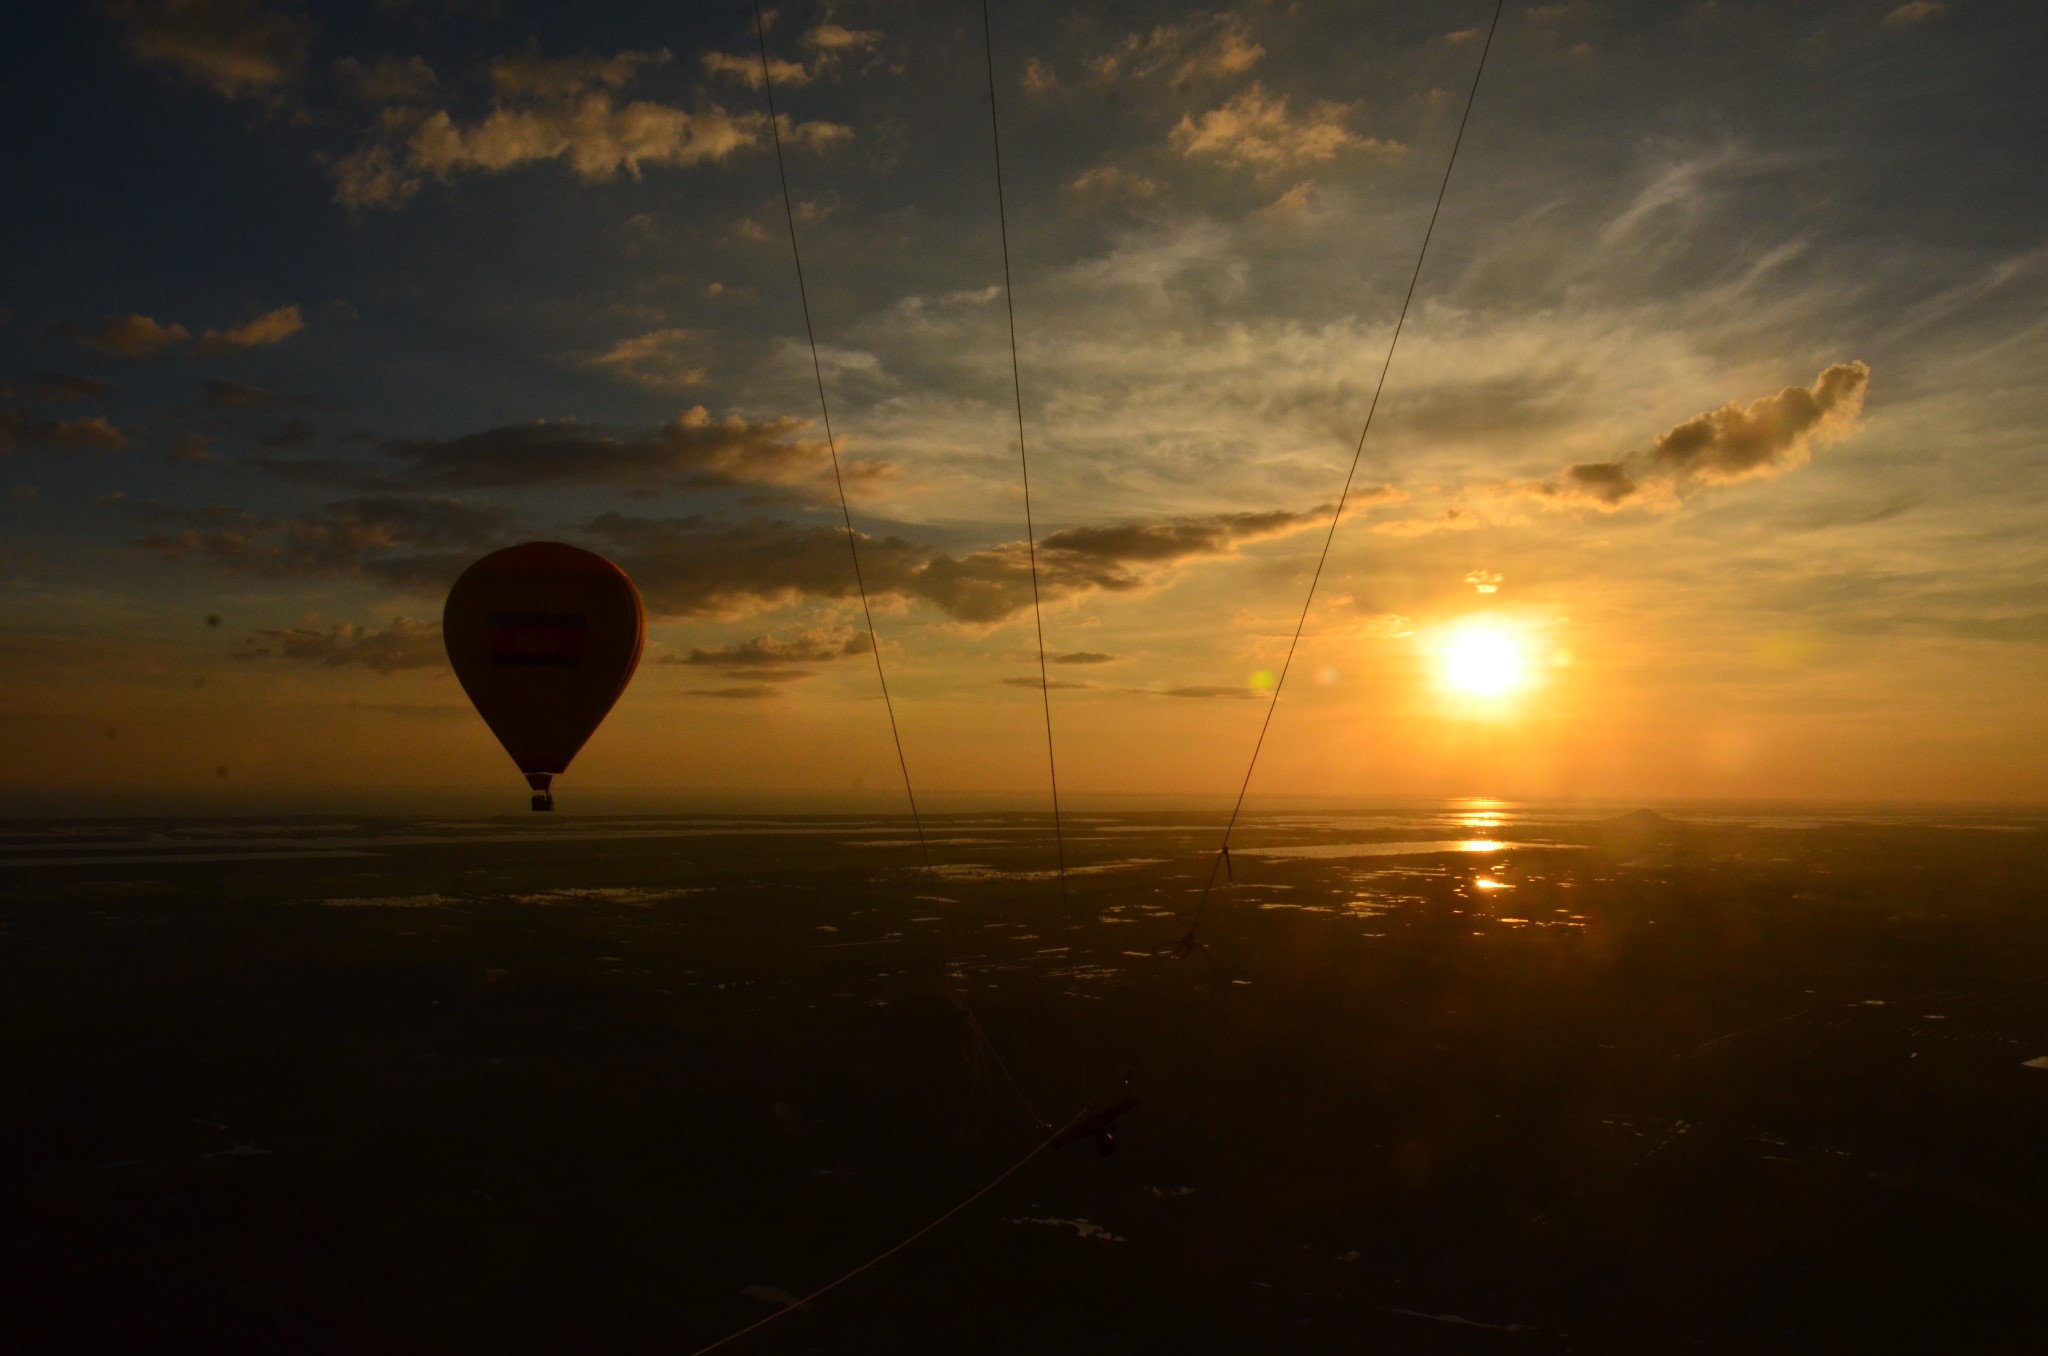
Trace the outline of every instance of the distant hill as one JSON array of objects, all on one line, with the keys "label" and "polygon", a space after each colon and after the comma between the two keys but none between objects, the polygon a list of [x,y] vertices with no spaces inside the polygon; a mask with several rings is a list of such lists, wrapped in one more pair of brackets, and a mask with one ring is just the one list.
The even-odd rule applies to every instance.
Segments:
[{"label": "distant hill", "polygon": [[1628,851],[1639,851],[1652,847],[1674,843],[1684,835],[1685,825],[1650,809],[1644,808],[1592,823],[1592,829],[1610,847]]},{"label": "distant hill", "polygon": [[1595,827],[1610,831],[1670,834],[1678,832],[1682,826],[1677,822],[1653,810],[1642,808],[1595,823]]}]

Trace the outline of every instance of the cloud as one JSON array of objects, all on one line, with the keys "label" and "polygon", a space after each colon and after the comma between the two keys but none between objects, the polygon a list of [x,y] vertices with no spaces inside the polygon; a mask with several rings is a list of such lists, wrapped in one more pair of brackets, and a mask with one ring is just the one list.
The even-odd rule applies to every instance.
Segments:
[{"label": "cloud", "polygon": [[[1404,614],[1393,612],[1368,612],[1358,609],[1354,599],[1332,599],[1333,606],[1328,610],[1335,614],[1317,626],[1316,630],[1322,635],[1377,640],[1391,640],[1413,636],[1412,619]],[[1333,605],[1340,602],[1345,605],[1343,611]],[[1478,591],[1487,592],[1482,586]],[[1350,615],[1342,615],[1345,609]]]},{"label": "cloud", "polygon": [[1612,248],[1649,225],[1666,234],[1675,229],[1674,219],[1687,220],[1698,217],[1710,201],[1709,187],[1716,177],[1743,166],[1750,160],[1736,143],[1725,142],[1694,155],[1683,156],[1661,166],[1623,208],[1600,229],[1600,244]]},{"label": "cloud", "polygon": [[205,404],[212,410],[260,408],[284,402],[287,398],[263,388],[236,383],[225,379],[208,379],[203,382]]},{"label": "cloud", "polygon": [[1641,488],[1633,473],[1623,464],[1617,463],[1586,463],[1571,465],[1563,474],[1560,495],[1567,499],[1593,502],[1603,506],[1619,506],[1636,497]]},{"label": "cloud", "polygon": [[1881,21],[1881,26],[1889,30],[1900,31],[1914,27],[1944,11],[1947,5],[1926,0],[1910,0],[1887,13]]},{"label": "cloud", "polygon": [[[415,488],[523,488],[576,485],[612,485],[653,489],[688,485],[708,487],[770,486],[826,492],[830,453],[824,441],[797,438],[810,422],[785,416],[756,422],[736,414],[714,420],[701,404],[654,430],[622,436],[572,421],[511,426],[446,440],[405,440],[386,443],[385,451],[406,464],[399,477]],[[841,468],[851,494],[890,475],[894,469],[884,461],[843,459]]]},{"label": "cloud", "polygon": [[353,214],[376,208],[397,209],[410,200],[421,187],[421,178],[405,169],[403,148],[397,151],[385,144],[368,144],[337,161],[332,171],[335,184],[334,200]]},{"label": "cloud", "polygon": [[269,11],[255,0],[130,0],[110,7],[125,30],[129,54],[137,61],[171,67],[186,79],[227,98],[274,93],[295,81],[304,65],[313,26],[309,20]]},{"label": "cloud", "polygon": [[1243,699],[1262,695],[1248,685],[1193,685],[1160,690],[1154,689],[1138,689],[1149,694],[1177,698],[1201,699],[1208,698]]},{"label": "cloud", "polygon": [[[345,499],[299,517],[269,518],[222,506],[196,512],[141,505],[132,514],[161,528],[133,544],[166,559],[203,561],[225,569],[268,577],[319,575],[365,576],[392,587],[419,591],[443,587],[478,550],[501,543],[510,525],[505,511],[448,498],[384,494]],[[737,617],[805,599],[849,600],[857,595],[845,531],[832,523],[704,516],[667,519],[632,517],[612,512],[587,523],[585,530],[634,577],[652,614],[675,617]],[[1157,585],[1172,569],[1193,561],[1232,557],[1244,544],[1285,535],[1320,521],[1327,508],[1299,514],[1281,511],[1171,518],[1068,529],[1048,535],[1039,545],[1040,597],[1052,603],[1096,592],[1133,592]],[[958,556],[893,536],[860,538],[861,569],[871,598],[928,603],[955,621],[985,625],[1006,621],[1031,607],[1032,590],[1025,544],[1012,542]],[[801,632],[790,638],[769,637],[675,662],[750,672],[820,661],[827,646],[838,654],[859,653],[867,638],[840,632]]]},{"label": "cloud", "polygon": [[336,83],[351,97],[366,104],[379,105],[418,103],[430,99],[438,89],[438,77],[424,58],[416,55],[404,58],[386,56],[367,63],[352,57],[339,58],[333,65]]},{"label": "cloud", "polygon": [[660,663],[708,669],[757,683],[791,683],[814,676],[817,665],[872,652],[873,640],[869,632],[841,628],[831,629],[801,628],[784,638],[766,634],[736,644],[711,649],[694,648],[683,655],[662,657]]},{"label": "cloud", "polygon": [[880,42],[881,33],[870,30],[853,30],[831,22],[821,22],[806,32],[801,39],[803,44],[823,53],[840,54],[870,49]]},{"label": "cloud", "polygon": [[121,450],[130,446],[130,439],[103,416],[88,416],[73,420],[52,420],[24,425],[21,431],[24,439],[64,448],[98,450]]},{"label": "cloud", "polygon": [[1049,656],[1049,663],[1065,665],[1091,665],[1121,662],[1124,656],[1101,652],[1079,651]]},{"label": "cloud", "polygon": [[640,52],[622,51],[611,57],[584,56],[567,58],[547,58],[540,55],[536,47],[524,51],[507,53],[491,63],[491,82],[502,97],[573,98],[595,88],[620,89],[634,79],[640,67],[665,65],[672,57],[666,49]]},{"label": "cloud", "polygon": [[0,452],[8,451],[17,443],[73,450],[119,451],[130,446],[130,438],[102,416],[88,416],[73,420],[29,420],[21,411],[0,409]]},{"label": "cloud", "polygon": [[717,699],[746,700],[779,699],[782,694],[778,688],[766,685],[748,685],[719,688],[689,690],[684,695],[689,697]]},{"label": "cloud", "polygon": [[[999,298],[1003,294],[1000,285],[991,285],[985,288],[956,290],[934,298],[912,295],[901,298],[892,309],[898,316],[921,316],[933,314],[941,308],[985,305]],[[868,370],[873,370],[871,356],[868,363]]]},{"label": "cloud", "polygon": [[111,394],[114,389],[111,383],[96,379],[52,370],[39,370],[20,380],[0,386],[0,395],[37,404],[59,404],[101,399]]},{"label": "cloud", "polygon": [[132,313],[113,320],[83,338],[82,342],[88,347],[104,355],[125,358],[142,358],[154,356],[189,339],[189,331],[181,324],[162,325],[150,317]]},{"label": "cloud", "polygon": [[1067,183],[1066,188],[1073,192],[1148,198],[1156,195],[1159,185],[1147,176],[1108,165],[1103,165],[1087,170]]},{"label": "cloud", "polygon": [[[130,359],[149,358],[186,344],[193,336],[182,323],[163,324],[136,312],[111,320],[97,330],[82,337],[84,345],[104,355]],[[294,304],[263,313],[241,326],[225,330],[207,330],[197,343],[201,351],[241,350],[274,345],[306,328],[300,309]]]},{"label": "cloud", "polygon": [[1020,85],[1027,94],[1039,95],[1048,94],[1059,87],[1058,77],[1051,66],[1037,57],[1031,57],[1026,60],[1020,79]]},{"label": "cloud", "polygon": [[821,151],[833,145],[852,140],[854,136],[852,129],[846,125],[820,121],[796,123],[787,114],[778,115],[776,126],[785,144],[802,146],[815,151]]},{"label": "cloud", "polygon": [[[1039,597],[1050,601],[1099,591],[1135,593],[1152,585],[1161,570],[1189,560],[1231,556],[1240,545],[1292,533],[1314,522],[1323,509],[1304,514],[1279,511],[1177,517],[1065,529],[1042,538],[1037,547]],[[1029,552],[1023,543],[1011,543],[958,558],[938,553],[924,563],[909,582],[909,590],[958,620],[976,623],[997,623],[1030,607],[1032,595]]]},{"label": "cloud", "polygon": [[1481,569],[1468,572],[1464,577],[1462,582],[1473,586],[1476,592],[1482,594],[1492,594],[1497,593],[1501,584],[1504,580],[1504,576],[1498,572]]},{"label": "cloud", "polygon": [[294,417],[262,433],[257,439],[259,445],[268,449],[282,451],[308,446],[319,438],[319,429],[308,420]]},{"label": "cloud", "polygon": [[[805,598],[848,599],[856,592],[844,531],[834,526],[759,519],[741,522],[703,518],[645,519],[609,513],[590,523],[590,529],[608,541],[655,613],[680,616],[737,616]],[[1135,592],[1154,585],[1164,571],[1189,561],[1229,557],[1244,544],[1288,534],[1319,521],[1326,508],[1299,514],[1278,511],[1176,518],[1069,529],[1051,534],[1038,544],[1039,596],[1050,603],[1100,591]],[[860,540],[861,569],[869,595],[927,602],[957,622],[998,624],[1030,608],[1032,596],[1029,556],[1023,542],[1007,543],[957,557],[892,536]]]},{"label": "cloud", "polygon": [[702,384],[707,377],[702,368],[691,365],[685,352],[694,342],[695,336],[688,329],[666,328],[620,340],[604,353],[588,360],[586,365],[604,370],[625,381],[659,390],[673,390]]},{"label": "cloud", "polygon": [[[1556,480],[1518,488],[1526,495],[1560,507],[1589,507],[1604,511],[1655,503],[1672,504],[1693,489],[1781,475],[1804,464],[1815,446],[1841,438],[1857,426],[1871,371],[1865,363],[1853,361],[1831,365],[1809,386],[1790,386],[1745,405],[1736,402],[1691,417],[1657,437],[1650,450],[1615,461],[1571,465]],[[1512,494],[1518,487],[1504,486],[1495,489]]]},{"label": "cloud", "polygon": [[1096,77],[1107,80],[1123,78],[1144,79],[1165,74],[1176,87],[1198,78],[1240,75],[1254,67],[1265,55],[1265,49],[1252,39],[1242,17],[1225,13],[1175,24],[1159,25],[1148,32],[1125,35],[1111,50],[1085,60],[1084,65]]},{"label": "cloud", "polygon": [[305,329],[305,322],[298,306],[292,305],[265,312],[243,325],[229,330],[207,330],[198,344],[202,351],[234,350],[273,346]]},{"label": "cloud", "polygon": [[1220,107],[1202,114],[1199,119],[1184,114],[1170,134],[1170,144],[1185,157],[1209,156],[1228,167],[1264,173],[1292,169],[1329,160],[1344,152],[1361,150],[1396,155],[1404,149],[1398,143],[1358,136],[1345,125],[1351,106],[1327,101],[1315,104],[1301,118],[1291,117],[1286,96],[1269,96],[1261,83],[1256,82]]},{"label": "cloud", "polygon": [[1260,210],[1260,215],[1275,222],[1291,225],[1299,224],[1308,220],[1314,212],[1312,201],[1314,193],[1314,185],[1305,181],[1292,187]]},{"label": "cloud", "polygon": [[[835,526],[762,519],[734,521],[695,515],[680,519],[650,519],[607,513],[587,525],[637,583],[651,613],[668,616],[740,616],[804,598],[849,599],[856,593],[844,530]],[[862,566],[874,594],[901,593],[925,554],[901,537],[862,540]]]},{"label": "cloud", "polygon": [[1480,515],[1466,508],[1452,506],[1440,515],[1382,521],[1373,525],[1373,532],[1398,538],[1414,538],[1444,532],[1476,530],[1487,523]]},{"label": "cloud", "polygon": [[1046,536],[1039,545],[1040,554],[1056,562],[1054,568],[1084,569],[1105,564],[1170,562],[1190,557],[1228,554],[1239,544],[1285,535],[1309,525],[1330,511],[1327,505],[1303,514],[1286,511],[1242,512],[1064,529]]},{"label": "cloud", "polygon": [[1071,680],[1049,679],[1043,681],[1036,675],[1005,678],[998,680],[1003,685],[1039,690],[1073,690],[1094,689],[1099,686],[1093,682]]},{"label": "cloud", "polygon": [[499,108],[473,127],[459,127],[445,110],[432,114],[413,130],[405,145],[410,170],[446,181],[460,171],[501,172],[532,161],[564,160],[580,178],[594,183],[612,179],[622,170],[637,178],[646,165],[690,165],[721,160],[736,151],[756,144],[765,122],[757,114],[730,115],[715,106],[698,114],[646,101],[620,105],[596,92],[570,102],[535,108]]},{"label": "cloud", "polygon": [[262,576],[367,575],[393,587],[425,589],[444,587],[478,550],[501,543],[509,522],[504,511],[443,498],[411,498],[386,495],[344,500],[296,518],[265,518],[221,505],[198,511],[143,509],[144,518],[184,524],[137,539],[134,546],[169,560],[195,560],[237,572]]},{"label": "cloud", "polygon": [[[733,114],[712,103],[694,111],[645,100],[626,100],[621,92],[644,68],[668,62],[669,52],[622,52],[610,57],[546,58],[531,50],[500,57],[491,68],[494,96],[489,111],[476,123],[459,122],[449,110],[385,109],[373,139],[334,165],[335,200],[353,212],[402,206],[430,178],[444,182],[462,173],[500,173],[531,163],[561,161],[586,182],[605,182],[625,173],[637,178],[647,166],[683,167],[716,162],[766,143],[766,115],[753,112]],[[787,142],[817,150],[852,137],[851,128],[824,122],[795,123],[785,119],[780,125]]]},{"label": "cloud", "polygon": [[[749,88],[758,89],[763,87],[761,65],[756,57],[708,50],[703,56],[702,61],[706,71],[711,76],[735,81]],[[777,87],[798,87],[808,84],[812,77],[801,64],[772,56],[768,61],[770,78]]]},{"label": "cloud", "polygon": [[239,660],[268,657],[335,667],[359,666],[386,674],[406,669],[439,668],[447,663],[439,622],[409,620],[400,616],[383,632],[344,622],[324,631],[304,628],[256,631],[251,647],[233,656]]},{"label": "cloud", "polygon": [[1859,360],[1829,366],[1810,387],[1792,386],[1743,407],[1734,403],[1685,421],[1657,438],[1649,462],[1651,471],[1717,485],[1760,476],[1774,476],[1803,462],[1812,442],[1838,436],[1856,423],[1861,411],[1871,369]]},{"label": "cloud", "polygon": [[377,8],[392,17],[401,17],[418,10],[414,20],[422,30],[430,28],[430,19],[436,15],[448,17],[464,16],[482,20],[502,18],[502,0],[376,0]]}]

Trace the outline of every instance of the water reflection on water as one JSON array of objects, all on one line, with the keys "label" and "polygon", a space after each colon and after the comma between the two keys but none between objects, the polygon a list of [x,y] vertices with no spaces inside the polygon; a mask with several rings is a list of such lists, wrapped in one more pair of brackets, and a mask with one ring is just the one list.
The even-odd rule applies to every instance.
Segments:
[{"label": "water reflection on water", "polygon": [[1539,847],[1549,849],[1568,849],[1578,845],[1543,842],[1515,843],[1489,839],[1443,840],[1391,842],[1361,842],[1302,845],[1275,848],[1237,849],[1236,856],[1306,859],[1418,856],[1448,853],[1490,854],[1517,847]]}]

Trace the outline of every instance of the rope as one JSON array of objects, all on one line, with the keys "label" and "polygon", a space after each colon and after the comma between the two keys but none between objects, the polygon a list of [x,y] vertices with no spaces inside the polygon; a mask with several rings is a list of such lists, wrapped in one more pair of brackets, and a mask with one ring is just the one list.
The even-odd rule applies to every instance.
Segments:
[{"label": "rope", "polygon": [[816,1290],[759,1320],[692,1352],[689,1356],[704,1356],[727,1347],[795,1311],[804,1307],[909,1248],[982,1199],[1041,1155],[1067,1132],[1079,1124],[1088,1113],[1084,1110],[1040,1141],[1029,1152],[991,1180],[904,1239]]},{"label": "rope", "polygon": [[[992,29],[988,0],[981,0],[997,205],[1020,468],[1027,532],[1027,553],[1031,578],[1033,611],[1049,777],[1052,816],[1055,839],[1059,909],[1070,969],[1079,965],[1079,958],[1068,898],[1068,884],[1040,590],[1021,387],[1021,377],[1002,165]],[[1080,1076],[1084,1102],[1089,1099],[1086,1046],[1086,1025],[1078,1036]]]},{"label": "rope", "polygon": [[759,0],[753,0],[753,11],[765,96],[769,111],[771,135],[814,376],[833,474],[858,592],[904,788],[925,868],[931,869],[930,851],[916,799],[881,655],[881,648],[861,567],[857,533],[852,522],[834,435],[806,288],[791,194],[787,177],[765,41],[765,25]]},{"label": "rope", "polygon": [[1499,0],[1485,39],[1451,151],[1371,402],[1294,632],[1218,850],[1185,934],[1178,945],[1179,954],[1186,956],[1198,945],[1196,938],[1219,870],[1227,867],[1231,836],[1237,823],[1327,561],[1412,302],[1463,139],[1505,1]]},{"label": "rope", "polygon": [[[753,18],[776,165],[818,399],[855,580],[905,795],[912,818],[922,864],[928,875],[934,867],[882,658],[882,649],[862,571],[857,532],[853,525],[834,433],[804,275],[792,197],[787,176],[765,37],[765,23],[760,0],[752,0]],[[950,959],[941,959],[941,983],[949,999],[966,1020],[977,1049],[990,1054],[1029,1117],[1042,1129],[1049,1125],[1033,1108],[968,1004],[949,984]],[[947,957],[952,954],[950,923],[941,911]]]}]

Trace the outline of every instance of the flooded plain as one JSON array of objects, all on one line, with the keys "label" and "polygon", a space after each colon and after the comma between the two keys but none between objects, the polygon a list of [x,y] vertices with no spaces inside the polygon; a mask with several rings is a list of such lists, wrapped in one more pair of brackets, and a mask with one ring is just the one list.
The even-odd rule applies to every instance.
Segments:
[{"label": "flooded plain", "polygon": [[2048,1255],[2048,832],[2027,815],[1685,812],[1615,814],[1468,802],[1247,820],[1192,946],[1182,945],[1221,827],[1194,815],[1093,814],[1070,821],[1064,893],[1043,816],[937,815],[924,832],[889,816],[18,823],[0,827],[0,1209],[0,1336],[10,1349],[690,1350],[807,1293],[893,1244],[990,1180],[1081,1107],[1135,1092],[1111,1157],[1083,1142],[1043,1155],[921,1244],[747,1342],[758,1351],[1808,1351],[2031,1349],[2039,1259]]}]

